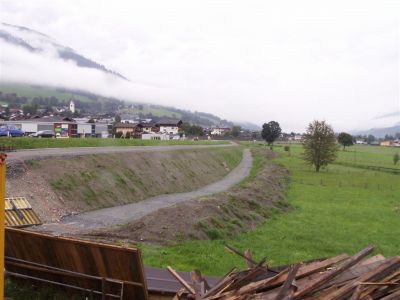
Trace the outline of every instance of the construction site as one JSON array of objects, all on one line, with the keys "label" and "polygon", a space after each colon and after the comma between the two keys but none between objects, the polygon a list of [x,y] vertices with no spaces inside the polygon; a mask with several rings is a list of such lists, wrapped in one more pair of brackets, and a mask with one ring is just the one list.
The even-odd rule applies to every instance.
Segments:
[{"label": "construction site", "polygon": [[[22,286],[28,284],[38,289],[45,287],[58,290],[72,299],[307,299],[400,299],[400,256],[383,256],[375,251],[373,246],[369,246],[356,253],[344,253],[331,257],[320,257],[287,265],[270,265],[268,257],[258,260],[253,257],[252,249],[243,249],[224,243],[219,246],[226,249],[226,256],[241,259],[245,268],[226,269],[224,276],[210,276],[202,273],[194,263],[190,272],[183,272],[167,261],[163,262],[165,269],[145,266],[142,250],[135,243],[163,244],[178,238],[212,239],[211,228],[223,228],[214,221],[216,216],[228,217],[231,210],[243,224],[228,228],[226,234],[237,234],[253,226],[268,216],[267,212],[273,209],[289,210],[283,203],[288,173],[285,169],[275,164],[266,163],[256,176],[251,174],[254,157],[258,158],[261,152],[226,145],[202,148],[186,146],[176,149],[157,147],[151,154],[132,149],[100,154],[78,152],[74,154],[50,150],[11,152],[1,155],[1,208],[1,271],[1,293],[4,294],[4,278],[9,279]],[[242,210],[238,210],[238,202],[232,207],[228,206],[230,195],[247,198],[250,192],[253,200],[246,211],[241,201]],[[214,216],[208,225],[199,226],[193,220]],[[277,155],[262,149],[266,162]],[[269,183],[268,194],[259,187]],[[254,213],[254,218],[246,222],[246,215]],[[246,178],[253,179],[239,185]],[[136,155],[128,155],[131,150]]]}]

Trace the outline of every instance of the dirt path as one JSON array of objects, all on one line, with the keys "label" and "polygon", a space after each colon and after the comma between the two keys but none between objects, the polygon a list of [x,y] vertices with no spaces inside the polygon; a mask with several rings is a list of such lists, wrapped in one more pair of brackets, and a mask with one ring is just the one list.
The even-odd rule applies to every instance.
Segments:
[{"label": "dirt path", "polygon": [[7,162],[35,159],[38,159],[55,156],[63,156],[86,155],[108,153],[116,153],[139,152],[156,152],[180,150],[200,149],[204,148],[227,147],[235,145],[233,142],[229,144],[205,145],[177,145],[155,146],[118,146],[96,147],[82,147],[60,148],[46,148],[26,150],[21,150],[14,152],[7,153]]},{"label": "dirt path", "polygon": [[243,153],[243,158],[239,165],[234,169],[223,179],[194,191],[189,192],[164,195],[149,198],[140,202],[126,205],[102,209],[64,218],[60,223],[45,224],[39,228],[40,230],[49,231],[59,234],[75,233],[128,223],[139,219],[148,214],[163,208],[170,207],[179,203],[192,200],[201,197],[225,191],[242,180],[249,175],[252,165],[252,156],[249,149],[245,149]]}]

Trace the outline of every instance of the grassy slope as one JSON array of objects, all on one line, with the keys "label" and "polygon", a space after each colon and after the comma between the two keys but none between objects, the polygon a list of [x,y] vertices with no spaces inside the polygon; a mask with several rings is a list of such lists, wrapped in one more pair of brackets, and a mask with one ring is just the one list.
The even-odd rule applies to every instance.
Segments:
[{"label": "grassy slope", "polygon": [[[241,249],[251,248],[257,260],[265,256],[272,265],[286,264],[319,257],[330,256],[345,252],[352,253],[369,244],[377,245],[377,251],[387,256],[399,254],[400,244],[398,237],[400,225],[399,175],[339,165],[331,165],[328,170],[316,173],[295,155],[301,152],[300,146],[292,146],[292,157],[282,151],[282,147],[274,148],[283,154],[275,161],[289,168],[291,175],[291,180],[287,194],[288,199],[294,208],[292,212],[285,214],[275,214],[254,231],[240,235],[229,241],[187,241],[171,247],[157,247],[142,245],[145,264],[164,267],[168,264],[180,270],[189,270],[196,268],[207,274],[222,274],[234,266],[243,266],[243,261],[223,250],[223,243],[226,242]],[[364,147],[357,148],[357,157],[362,157],[363,164],[373,164],[379,161],[389,167],[392,150],[386,148]],[[348,153],[340,153],[339,162],[348,159]]]},{"label": "grassy slope", "polygon": [[49,87],[43,87],[33,86],[22,84],[0,83],[0,90],[4,93],[17,93],[18,96],[22,97],[27,97],[28,99],[32,99],[35,97],[49,97],[53,96],[59,99],[59,100],[68,101],[70,100],[72,96],[76,99],[85,102],[94,102],[87,97],[70,93],[63,93]]},{"label": "grassy slope", "polygon": [[176,140],[165,141],[155,140],[127,139],[108,139],[92,138],[80,139],[76,138],[64,139],[53,139],[45,138],[41,139],[28,137],[14,138],[0,137],[0,146],[11,146],[17,149],[53,148],[78,147],[95,147],[118,146],[147,146],[170,145],[201,145],[224,144],[228,143],[224,141],[192,141],[188,140],[184,141]]},{"label": "grassy slope", "polygon": [[[242,152],[240,147],[226,147],[222,148],[170,151],[162,153],[139,153],[121,156],[120,154],[96,155],[84,157],[75,160],[59,158],[52,158],[41,161],[35,161],[33,169],[41,168],[42,176],[49,181],[54,191],[62,195],[64,200],[80,207],[79,211],[115,206],[139,201],[156,195],[190,191],[215,181],[226,175],[226,171],[222,163],[226,162],[230,168],[236,167],[241,160]],[[166,174],[160,178],[158,174]],[[53,169],[54,164],[58,166]]]}]

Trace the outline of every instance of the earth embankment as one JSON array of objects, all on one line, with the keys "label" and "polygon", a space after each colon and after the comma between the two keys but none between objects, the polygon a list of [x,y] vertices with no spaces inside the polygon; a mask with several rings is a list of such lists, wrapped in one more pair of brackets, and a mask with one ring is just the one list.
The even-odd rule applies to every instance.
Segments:
[{"label": "earth embankment", "polygon": [[159,195],[192,191],[217,181],[226,176],[242,160],[242,149],[238,147],[218,147],[212,148],[164,151],[128,153],[110,153],[76,156],[60,156],[24,161],[13,161],[9,166],[7,185],[7,196],[26,196],[44,222],[55,222],[66,215],[138,202],[148,198]]}]

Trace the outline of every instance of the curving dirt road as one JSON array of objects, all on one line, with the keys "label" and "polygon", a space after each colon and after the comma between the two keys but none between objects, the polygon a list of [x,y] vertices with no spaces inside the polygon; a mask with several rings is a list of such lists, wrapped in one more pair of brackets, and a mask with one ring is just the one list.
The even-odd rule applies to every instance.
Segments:
[{"label": "curving dirt road", "polygon": [[55,156],[75,156],[96,154],[109,153],[145,152],[156,152],[180,150],[185,150],[206,148],[229,147],[237,145],[233,143],[228,144],[206,145],[177,145],[155,146],[119,146],[97,147],[82,147],[60,148],[46,148],[25,150],[21,150],[14,152],[7,153],[7,162],[35,159],[38,159]]},{"label": "curving dirt road", "polygon": [[102,209],[67,217],[59,223],[46,224],[41,226],[40,230],[51,231],[58,234],[78,233],[79,232],[123,224],[137,220],[146,215],[159,209],[169,207],[179,203],[192,200],[204,196],[225,191],[242,180],[249,175],[252,165],[252,156],[249,149],[243,150],[243,158],[239,165],[229,173],[226,177],[221,180],[191,192],[179,193],[155,196],[139,202],[126,205]]}]

